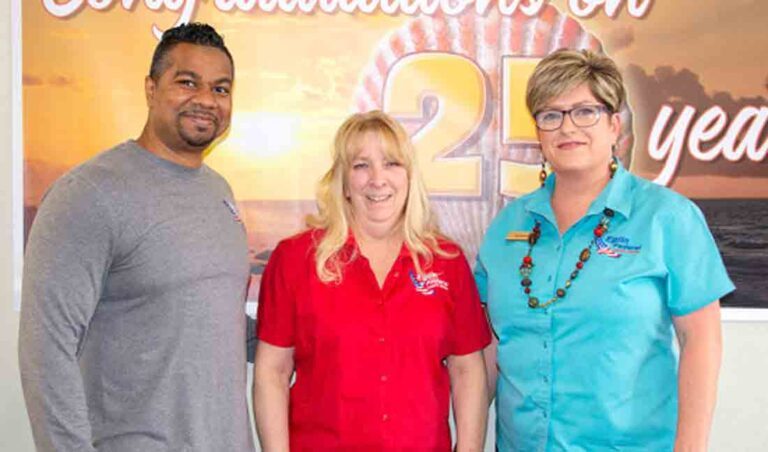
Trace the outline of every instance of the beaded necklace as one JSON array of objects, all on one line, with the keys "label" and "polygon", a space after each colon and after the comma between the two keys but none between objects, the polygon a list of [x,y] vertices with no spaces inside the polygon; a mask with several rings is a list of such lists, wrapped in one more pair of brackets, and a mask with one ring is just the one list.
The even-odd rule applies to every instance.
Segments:
[{"label": "beaded necklace", "polygon": [[[521,280],[521,284],[524,292],[528,300],[528,306],[532,309],[541,308],[545,308],[565,297],[573,282],[591,256],[592,249],[596,246],[596,241],[607,231],[611,219],[614,215],[614,211],[606,206],[603,210],[603,215],[598,224],[593,231],[593,236],[586,248],[582,250],[576,263],[575,268],[565,282],[563,287],[556,289],[554,296],[542,303],[538,298],[530,295],[532,291],[532,281],[530,278],[534,265],[531,253],[541,234],[541,224],[537,219],[528,238],[529,247],[527,253],[523,258],[520,268]],[[610,177],[612,180],[618,168],[618,160],[615,155],[616,145],[613,145],[612,149],[613,153],[609,166]],[[543,187],[546,174],[543,170],[540,176]]]},{"label": "beaded necklace", "polygon": [[593,236],[588,245],[581,252],[578,260],[575,265],[575,269],[571,273],[569,278],[565,281],[564,286],[556,289],[554,296],[542,303],[538,298],[530,295],[532,290],[532,281],[530,278],[534,265],[533,259],[531,255],[534,248],[541,234],[541,224],[537,219],[528,239],[529,246],[527,254],[523,258],[520,268],[521,280],[521,284],[524,292],[528,299],[528,305],[531,309],[540,308],[545,308],[560,300],[565,297],[572,284],[590,257],[593,249],[596,245],[596,240],[602,236],[607,231],[611,219],[614,215],[614,211],[606,207],[603,211],[603,215],[598,224],[593,231]]}]

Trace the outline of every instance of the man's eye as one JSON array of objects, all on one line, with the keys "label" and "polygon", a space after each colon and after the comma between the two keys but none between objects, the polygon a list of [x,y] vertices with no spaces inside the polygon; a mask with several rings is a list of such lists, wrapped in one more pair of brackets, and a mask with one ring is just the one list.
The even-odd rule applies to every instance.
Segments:
[{"label": "man's eye", "polygon": [[230,89],[226,87],[217,87],[213,90],[218,94],[223,95],[225,96],[230,94]]},{"label": "man's eye", "polygon": [[183,86],[192,88],[196,86],[195,82],[192,80],[179,80],[177,83]]}]

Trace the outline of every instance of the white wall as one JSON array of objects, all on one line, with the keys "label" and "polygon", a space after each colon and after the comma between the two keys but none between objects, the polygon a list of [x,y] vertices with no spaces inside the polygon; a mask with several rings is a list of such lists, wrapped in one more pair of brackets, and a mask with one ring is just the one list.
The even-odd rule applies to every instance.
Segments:
[{"label": "white wall", "polygon": [[30,430],[22,397],[18,371],[17,348],[18,314],[13,308],[12,270],[11,203],[11,119],[12,115],[11,94],[11,15],[10,1],[0,1],[0,451],[32,451],[33,445]]},{"label": "white wall", "polygon": [[[33,447],[27,418],[23,403],[18,375],[17,352],[18,313],[12,309],[11,207],[11,60],[10,1],[0,1],[0,451],[32,451]],[[711,450],[717,452],[768,452],[768,347],[768,323],[725,323],[724,328],[724,359],[721,379],[719,403],[714,425]]]}]

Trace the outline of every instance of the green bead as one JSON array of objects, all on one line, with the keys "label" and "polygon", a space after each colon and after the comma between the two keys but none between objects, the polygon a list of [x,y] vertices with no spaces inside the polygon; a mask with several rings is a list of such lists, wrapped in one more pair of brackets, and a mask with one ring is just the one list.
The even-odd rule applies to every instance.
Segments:
[{"label": "green bead", "polygon": [[535,297],[530,297],[528,301],[528,306],[531,308],[535,308],[539,306],[539,300]]}]

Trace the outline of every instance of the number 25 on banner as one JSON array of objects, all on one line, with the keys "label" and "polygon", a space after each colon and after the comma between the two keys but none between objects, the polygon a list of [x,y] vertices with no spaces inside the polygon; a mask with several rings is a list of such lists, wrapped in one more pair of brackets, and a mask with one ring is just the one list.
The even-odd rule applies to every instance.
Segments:
[{"label": "number 25 on banner", "polygon": [[[482,149],[485,140],[491,148],[499,143],[505,147],[515,144],[536,144],[535,126],[525,107],[525,89],[527,80],[539,59],[524,57],[503,57],[501,63],[501,88],[498,96],[492,96],[491,84],[483,70],[473,60],[461,55],[434,52],[408,55],[395,63],[388,73],[383,92],[383,109],[395,117],[422,119],[423,126],[411,137],[430,194],[457,197],[476,197],[482,195],[483,155],[467,154],[468,147],[479,142],[481,150],[487,152],[494,149]],[[537,187],[538,166],[513,163],[502,158],[497,162],[502,192],[527,192]],[[494,111],[500,111],[501,132],[490,130]],[[500,110],[491,103],[498,98]],[[500,133],[499,141],[489,134]]]}]

